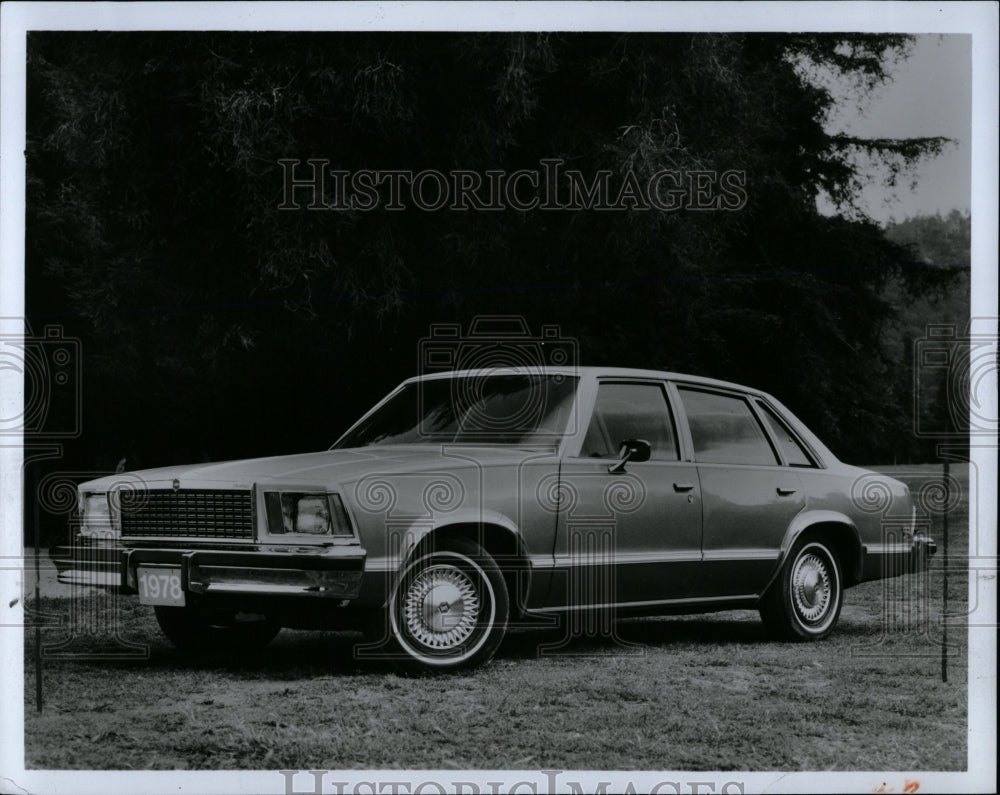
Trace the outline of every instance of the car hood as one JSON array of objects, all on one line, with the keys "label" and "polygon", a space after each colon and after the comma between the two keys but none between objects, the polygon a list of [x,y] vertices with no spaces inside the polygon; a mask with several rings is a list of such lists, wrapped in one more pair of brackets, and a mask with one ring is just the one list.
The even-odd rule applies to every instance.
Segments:
[{"label": "car hood", "polygon": [[452,471],[465,468],[511,464],[516,465],[530,458],[549,457],[555,455],[551,450],[459,445],[389,445],[200,464],[172,466],[111,475],[79,484],[83,491],[104,491],[118,486],[158,488],[171,487],[176,479],[179,488],[249,488],[256,483],[300,484],[321,487],[349,483],[370,474],[394,474],[423,471]]}]

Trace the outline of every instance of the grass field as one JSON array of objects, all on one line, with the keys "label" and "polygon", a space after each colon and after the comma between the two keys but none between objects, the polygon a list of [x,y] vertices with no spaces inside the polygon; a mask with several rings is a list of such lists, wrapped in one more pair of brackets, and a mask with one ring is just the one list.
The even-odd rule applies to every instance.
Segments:
[{"label": "grass field", "polygon": [[[500,768],[504,769],[961,770],[966,768],[967,634],[961,625],[948,628],[948,682],[941,681],[942,564],[939,558],[928,575],[871,583],[849,590],[837,631],[823,643],[799,644],[767,642],[755,611],[618,622],[616,639],[577,639],[558,654],[539,656],[539,646],[558,640],[557,633],[514,632],[491,664],[470,674],[407,679],[379,662],[358,662],[351,655],[356,635],[283,631],[269,648],[252,658],[183,659],[160,635],[151,611],[131,599],[100,595],[78,600],[44,600],[34,607],[64,625],[43,631],[45,645],[65,640],[71,621],[90,628],[62,649],[82,656],[44,660],[44,711],[35,713],[32,632],[25,636],[25,765],[45,769],[397,769]],[[149,647],[148,660],[96,660],[85,656],[117,651],[115,634],[92,619],[115,606],[120,638]],[[968,550],[968,508],[965,496],[949,515],[953,559]],[[949,573],[949,612],[960,616],[967,611],[967,576]],[[896,471],[913,489],[938,469]],[[965,468],[955,472],[966,493]],[[940,541],[940,515],[931,528]]]}]

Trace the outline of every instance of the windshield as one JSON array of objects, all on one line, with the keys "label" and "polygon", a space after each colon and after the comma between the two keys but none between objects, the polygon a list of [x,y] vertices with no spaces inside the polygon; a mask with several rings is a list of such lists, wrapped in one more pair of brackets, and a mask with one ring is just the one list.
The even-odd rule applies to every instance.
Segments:
[{"label": "windshield", "polygon": [[349,448],[376,445],[424,443],[463,443],[521,445],[556,445],[566,431],[579,378],[560,374],[548,375],[508,374],[431,379],[410,383],[339,441],[335,448]]}]

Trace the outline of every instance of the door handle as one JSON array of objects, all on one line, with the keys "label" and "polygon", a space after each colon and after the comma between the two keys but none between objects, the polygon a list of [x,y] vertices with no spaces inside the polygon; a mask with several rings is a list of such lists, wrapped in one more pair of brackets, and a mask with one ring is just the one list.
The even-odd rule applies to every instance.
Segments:
[{"label": "door handle", "polygon": [[673,485],[674,490],[677,492],[687,492],[693,490],[694,486],[693,484],[676,483],[676,481]]},{"label": "door handle", "polygon": [[778,495],[783,496],[787,496],[792,494],[796,492],[796,489],[793,488],[777,487],[776,491]]}]

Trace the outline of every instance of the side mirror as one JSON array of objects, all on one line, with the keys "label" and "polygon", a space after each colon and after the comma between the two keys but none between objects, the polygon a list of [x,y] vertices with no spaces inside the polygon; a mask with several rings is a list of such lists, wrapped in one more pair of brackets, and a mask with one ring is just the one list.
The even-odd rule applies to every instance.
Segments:
[{"label": "side mirror", "polygon": [[647,441],[638,439],[627,439],[622,441],[619,453],[620,459],[618,462],[610,466],[608,471],[613,474],[625,471],[625,464],[629,462],[644,462],[649,460],[651,456],[651,449],[650,445]]}]

